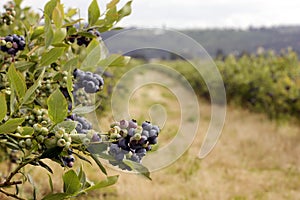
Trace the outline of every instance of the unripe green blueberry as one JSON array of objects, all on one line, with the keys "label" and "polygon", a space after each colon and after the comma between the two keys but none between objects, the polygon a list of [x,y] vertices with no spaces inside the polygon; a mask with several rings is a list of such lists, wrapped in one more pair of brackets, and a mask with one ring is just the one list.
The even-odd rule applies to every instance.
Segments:
[{"label": "unripe green blueberry", "polygon": [[64,133],[63,138],[64,139],[68,142],[72,141],[71,140],[71,138],[69,134],[68,133]]},{"label": "unripe green blueberry", "polygon": [[42,125],[38,124],[34,124],[33,127],[35,132],[36,132],[40,133],[42,129]]},{"label": "unripe green blueberry", "polygon": [[38,135],[36,139],[39,143],[43,143],[45,138],[44,137],[43,135]]},{"label": "unripe green blueberry", "polygon": [[43,114],[43,120],[48,121],[49,119],[47,115],[48,114]]},{"label": "unripe green blueberry", "polygon": [[120,133],[122,137],[126,137],[128,134],[128,133],[127,129],[121,129]]},{"label": "unripe green blueberry", "polygon": [[0,40],[0,45],[2,46],[6,46],[6,41],[4,40]]},{"label": "unripe green blueberry", "polygon": [[118,134],[121,130],[122,129],[118,126],[115,126],[112,128],[116,129],[116,130]]},{"label": "unripe green blueberry", "polygon": [[[111,134],[117,134],[118,133],[117,129],[113,127],[113,128],[110,129],[108,133]],[[116,127],[116,126],[115,125],[115,127]]]},{"label": "unripe green blueberry", "polygon": [[134,135],[134,139],[138,141],[139,140],[141,139],[141,134],[139,133],[137,133]]},{"label": "unripe green blueberry", "polygon": [[24,140],[20,140],[19,142],[19,146],[22,148],[25,148],[26,146],[26,144]]},{"label": "unripe green blueberry", "polygon": [[61,128],[59,128],[55,133],[55,137],[60,138],[62,138],[65,132],[65,129]]},{"label": "unripe green blueberry", "polygon": [[6,45],[7,48],[12,48],[13,46],[12,42],[7,42]]},{"label": "unripe green blueberry", "polygon": [[42,116],[43,112],[41,110],[37,110],[36,113],[37,116]]},{"label": "unripe green blueberry", "polygon": [[29,138],[25,140],[25,143],[27,147],[31,147],[32,145],[32,140]]},{"label": "unripe green blueberry", "polygon": [[113,122],[110,126],[110,128],[112,128],[116,126],[120,126],[120,123],[118,122]]},{"label": "unripe green blueberry", "polygon": [[70,148],[71,144],[71,142],[66,142],[64,149],[67,150]]},{"label": "unripe green blueberry", "polygon": [[43,117],[41,116],[37,116],[37,120],[40,121],[44,120],[43,119]]},{"label": "unripe green blueberry", "polygon": [[46,89],[49,90],[51,89],[51,84],[46,84]]},{"label": "unripe green blueberry", "polygon": [[141,134],[143,130],[144,129],[140,126],[138,126],[135,131],[135,133],[137,133]]},{"label": "unripe green blueberry", "polygon": [[12,16],[16,16],[16,11],[14,9],[11,13]]},{"label": "unripe green blueberry", "polygon": [[44,119],[41,123],[42,126],[47,126],[48,124],[49,123],[45,120]]},{"label": "unripe green blueberry", "polygon": [[62,139],[62,138],[57,141],[57,146],[60,147],[65,147],[66,143],[65,139]]},{"label": "unripe green blueberry", "polygon": [[90,139],[86,138],[83,138],[82,142],[85,146],[86,145],[90,144]]},{"label": "unripe green blueberry", "polygon": [[42,135],[44,136],[48,135],[49,130],[47,129],[49,128],[43,127],[42,126],[41,131]]},{"label": "unripe green blueberry", "polygon": [[63,78],[63,82],[65,82],[66,83],[68,79],[66,76],[64,77]]},{"label": "unripe green blueberry", "polygon": [[121,137],[121,135],[117,133],[112,133],[114,134],[111,134],[110,138],[113,139],[117,139]]}]

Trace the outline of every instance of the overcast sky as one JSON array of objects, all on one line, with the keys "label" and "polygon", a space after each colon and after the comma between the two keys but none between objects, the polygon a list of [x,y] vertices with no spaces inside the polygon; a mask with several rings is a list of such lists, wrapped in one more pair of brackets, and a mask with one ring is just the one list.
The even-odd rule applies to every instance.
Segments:
[{"label": "overcast sky", "polygon": [[[296,0],[226,0],[133,0],[133,12],[131,16],[124,19],[121,25],[126,26],[159,27],[165,26],[171,28],[203,28],[228,27],[245,28],[249,26],[297,25],[300,24],[300,1]],[[86,11],[91,0],[61,0],[65,5],[65,7],[80,7],[83,16],[86,17]],[[46,1],[47,0],[24,0],[22,5],[30,5],[36,8],[42,8]],[[98,0],[103,10],[107,0]],[[121,0],[121,3],[123,4],[127,1]],[[3,0],[1,0],[1,4],[3,4]]]}]

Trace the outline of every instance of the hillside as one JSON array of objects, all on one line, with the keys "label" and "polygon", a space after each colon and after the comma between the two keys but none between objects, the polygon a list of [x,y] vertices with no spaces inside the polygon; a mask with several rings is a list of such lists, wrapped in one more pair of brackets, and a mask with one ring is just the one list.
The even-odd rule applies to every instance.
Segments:
[{"label": "hillside", "polygon": [[[279,27],[265,28],[250,28],[246,30],[228,29],[219,29],[187,30],[178,30],[181,32],[189,36],[201,44],[212,57],[215,57],[217,53],[222,53],[226,55],[232,53],[239,55],[246,52],[249,53],[256,53],[258,47],[262,47],[265,49],[271,49],[279,53],[283,48],[292,47],[300,55],[300,26],[277,26]],[[172,59],[172,55],[168,55],[164,52],[160,51],[150,51],[141,50],[128,54],[136,57],[155,58]],[[136,44],[138,46],[141,42],[146,40],[152,33],[151,31],[138,35],[132,35],[128,38],[128,42]],[[162,37],[157,41],[153,41],[167,46],[176,43],[171,37]],[[119,33],[121,31],[126,31],[133,28],[129,28],[127,29],[107,32],[102,34],[104,40],[115,34]],[[119,47],[121,50],[123,45],[128,45],[125,41]],[[192,52],[183,52],[187,55]],[[113,50],[118,52],[118,49]]]}]

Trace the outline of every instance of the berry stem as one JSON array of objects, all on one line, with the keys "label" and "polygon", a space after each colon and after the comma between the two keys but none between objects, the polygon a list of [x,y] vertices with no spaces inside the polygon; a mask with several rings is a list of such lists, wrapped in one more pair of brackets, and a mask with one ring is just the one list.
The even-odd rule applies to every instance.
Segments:
[{"label": "berry stem", "polygon": [[26,55],[29,56],[36,50],[40,47],[38,45],[36,46],[27,53]]}]

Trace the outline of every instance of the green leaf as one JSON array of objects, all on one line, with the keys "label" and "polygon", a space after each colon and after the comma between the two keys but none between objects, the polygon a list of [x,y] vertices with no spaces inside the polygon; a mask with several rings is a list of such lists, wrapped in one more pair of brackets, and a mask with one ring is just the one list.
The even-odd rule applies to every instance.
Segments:
[{"label": "green leaf", "polygon": [[34,131],[35,130],[31,127],[23,127],[23,131],[21,135],[24,136],[29,135],[29,136],[33,135]]},{"label": "green leaf", "polygon": [[40,26],[36,28],[35,28],[30,38],[30,40],[33,40],[39,37],[40,36],[45,33],[45,29],[44,26]]},{"label": "green leaf", "polygon": [[23,118],[12,118],[14,119],[10,119],[4,123],[5,124],[0,125],[0,134],[5,133],[9,133],[14,132],[17,128],[17,127],[23,123],[25,119]]},{"label": "green leaf", "polygon": [[1,107],[0,112],[0,123],[6,116],[7,112],[7,108],[6,95],[4,93],[0,93],[0,103]]},{"label": "green leaf", "polygon": [[119,17],[116,6],[113,7],[107,11],[105,19],[106,21],[106,25],[111,25],[116,21],[117,21]]},{"label": "green leaf", "polygon": [[4,142],[5,145],[9,148],[15,150],[20,150],[20,148],[17,144],[10,142]]},{"label": "green leaf", "polygon": [[108,146],[106,143],[92,143],[88,145],[87,150],[92,154],[100,154],[107,150]]},{"label": "green leaf", "polygon": [[43,68],[40,75],[39,76],[39,77],[35,83],[27,90],[24,96],[22,103],[22,105],[27,103],[28,101],[35,92],[38,87],[39,87],[40,83],[44,76],[45,70],[45,68]]},{"label": "green leaf", "polygon": [[99,41],[98,41],[95,39],[93,39],[87,48],[87,55],[83,61],[81,65],[81,69],[87,68],[90,67],[96,67],[99,62],[101,58],[101,47]]},{"label": "green leaf", "polygon": [[11,88],[12,90],[11,89],[10,100],[10,115],[12,115],[14,113],[15,109],[15,100],[16,102],[15,90]]},{"label": "green leaf", "polygon": [[64,188],[64,192],[68,194],[74,194],[78,192],[79,192],[80,188],[80,181],[75,171],[74,170],[70,170],[63,175]]},{"label": "green leaf", "polygon": [[129,166],[132,170],[136,171],[142,175],[150,180],[153,180],[150,177],[150,173],[148,169],[139,163],[129,160],[123,160],[124,163]]},{"label": "green leaf", "polygon": [[99,66],[110,67],[121,67],[126,66],[129,62],[131,58],[128,56],[124,56],[116,54],[114,54],[110,55],[108,58],[101,60],[98,64]]},{"label": "green leaf", "polygon": [[44,14],[50,17],[51,19],[52,17],[53,10],[55,9],[55,8],[57,4],[57,0],[50,0],[44,7]]},{"label": "green leaf", "polygon": [[107,171],[106,170],[99,159],[98,159],[97,155],[93,154],[90,154],[91,157],[96,163],[102,172],[106,175],[107,175]]},{"label": "green leaf", "polygon": [[56,61],[57,61],[58,58],[62,55],[63,55],[65,48],[63,47],[54,47],[56,48],[52,48],[49,52],[47,52],[43,55],[42,56],[40,66],[47,66]]},{"label": "green leaf", "polygon": [[68,111],[68,105],[67,101],[64,96],[59,89],[56,89],[49,97],[47,101],[48,108],[48,112],[49,116],[52,121],[53,122],[57,124],[58,123],[62,122],[67,117]]},{"label": "green leaf", "polygon": [[79,61],[78,57],[75,57],[69,60],[62,66],[62,70],[65,71],[74,70],[78,64],[78,59]]},{"label": "green leaf", "polygon": [[93,0],[88,9],[88,22],[90,26],[93,26],[97,21],[100,16],[100,10],[98,5],[97,0]]},{"label": "green leaf", "polygon": [[69,196],[69,194],[63,193],[56,193],[54,194],[49,194],[42,199],[43,200],[63,200],[68,198]]},{"label": "green leaf", "polygon": [[45,17],[45,33],[44,31],[45,37],[45,48],[47,49],[51,44],[53,40],[54,34],[52,27],[51,20],[49,16],[45,14],[44,19]]},{"label": "green leaf", "polygon": [[107,9],[110,9],[117,5],[120,1],[121,0],[111,0],[106,6]]},{"label": "green leaf", "polygon": [[53,39],[52,44],[54,44],[62,42],[65,38],[67,34],[67,32],[65,28],[59,28],[55,30]]},{"label": "green leaf", "polygon": [[24,76],[18,71],[16,69],[13,63],[9,68],[8,72],[8,76],[11,88],[15,90],[17,94],[17,96],[21,99],[23,98],[27,89],[26,86],[26,84]]},{"label": "green leaf", "polygon": [[22,71],[22,72],[25,71],[31,67],[35,65],[35,64],[34,62],[22,61],[17,61],[19,62],[15,62],[15,66],[17,70]]},{"label": "green leaf", "polygon": [[78,10],[77,8],[72,8],[68,9],[68,10],[66,14],[66,17],[72,18],[71,17],[77,14]]},{"label": "green leaf", "polygon": [[98,101],[96,105],[88,106],[80,106],[82,105],[75,107],[77,108],[74,108],[72,112],[76,114],[86,114],[90,113],[94,111],[101,105],[101,101]]},{"label": "green leaf", "polygon": [[76,128],[77,124],[77,122],[73,121],[64,121],[56,125],[54,129],[64,128],[67,133],[69,133]]},{"label": "green leaf", "polygon": [[126,3],[118,12],[119,16],[118,21],[119,21],[126,16],[130,15],[132,11],[131,7],[132,1],[130,1]]},{"label": "green leaf", "polygon": [[86,187],[85,186],[87,181],[86,175],[83,169],[82,164],[79,169],[78,176],[78,180],[79,178],[81,185],[82,183],[82,188],[81,186],[82,189]]},{"label": "green leaf", "polygon": [[72,107],[73,107],[74,101],[73,92],[72,94],[73,87],[73,83],[72,76],[73,78],[73,73],[72,73],[73,71],[74,70],[70,69],[67,76],[67,89],[68,93],[71,98]]},{"label": "green leaf", "polygon": [[57,28],[61,28],[63,23],[64,17],[64,13],[62,9],[61,8],[61,4],[57,4],[57,6],[53,9],[52,18],[52,19],[54,23]]},{"label": "green leaf", "polygon": [[111,176],[107,177],[107,179],[95,184],[95,185],[92,186],[84,190],[87,192],[94,190],[100,189],[106,187],[110,186],[114,184],[118,181],[118,177],[120,176],[117,175],[115,176]]}]

